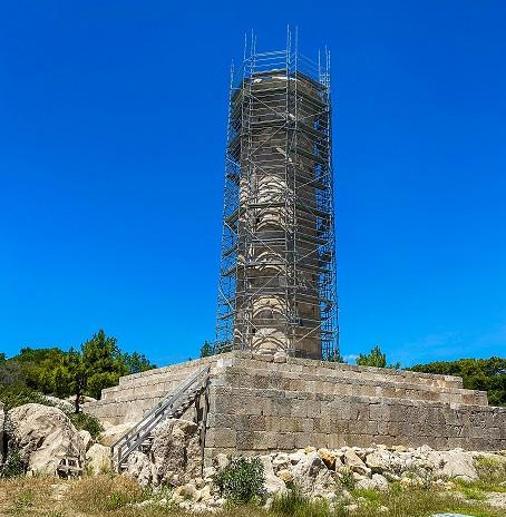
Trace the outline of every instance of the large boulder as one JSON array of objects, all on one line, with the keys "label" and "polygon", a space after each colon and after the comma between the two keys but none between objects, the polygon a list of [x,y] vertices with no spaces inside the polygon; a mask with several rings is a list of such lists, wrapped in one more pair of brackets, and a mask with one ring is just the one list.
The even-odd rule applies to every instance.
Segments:
[{"label": "large boulder", "polygon": [[179,486],[186,483],[198,474],[201,458],[198,432],[198,426],[193,422],[184,420],[168,419],[153,431],[153,441],[151,447],[151,455],[154,465],[153,478],[155,485],[168,484],[174,486]]},{"label": "large boulder", "polygon": [[131,430],[136,423],[134,422],[128,422],[108,427],[102,432],[100,434],[98,438],[99,443],[105,446],[110,447],[129,431]]},{"label": "large boulder", "polygon": [[135,451],[128,456],[125,474],[126,475],[135,479],[142,486],[147,486],[153,482],[153,475],[154,467],[147,455],[139,451]]},{"label": "large boulder", "polygon": [[335,472],[329,470],[316,451],[307,454],[300,455],[296,458],[292,458],[292,462],[297,459],[297,462],[292,466],[291,471],[293,478],[293,482],[299,487],[303,494],[312,497],[316,497],[331,498],[335,496],[336,480],[336,476]]},{"label": "large boulder", "polygon": [[84,450],[86,451],[93,445],[94,441],[90,433],[86,430],[81,430],[80,429],[79,434],[81,438]]},{"label": "large boulder", "polygon": [[111,471],[111,450],[110,448],[97,443],[94,443],[89,449],[86,453],[86,468],[89,474],[93,475],[97,475],[105,473]]},{"label": "large boulder", "polygon": [[365,477],[357,481],[356,488],[362,489],[377,490],[384,491],[388,490],[389,486],[388,482],[385,477],[379,474],[373,474],[371,478]]},{"label": "large boulder", "polygon": [[263,466],[264,482],[264,489],[267,495],[274,495],[280,493],[285,493],[286,489],[285,482],[280,478],[275,475],[271,458],[268,454],[259,458]]},{"label": "large boulder", "polygon": [[468,481],[477,480],[479,476],[474,463],[473,453],[458,449],[446,451],[432,451],[428,454],[429,460],[434,464],[434,469],[435,477],[448,479],[459,478]]},{"label": "large boulder", "polygon": [[344,464],[350,468],[354,472],[360,475],[365,476],[369,476],[372,470],[368,467],[366,465],[354,450],[350,448],[344,450],[343,458]]},{"label": "large boulder", "polygon": [[8,446],[10,451],[17,450],[28,474],[40,473],[55,475],[61,460],[66,459],[77,465],[82,465],[84,447],[79,433],[66,415],[58,408],[33,403],[29,403],[15,408],[8,412],[8,427],[9,439]]}]

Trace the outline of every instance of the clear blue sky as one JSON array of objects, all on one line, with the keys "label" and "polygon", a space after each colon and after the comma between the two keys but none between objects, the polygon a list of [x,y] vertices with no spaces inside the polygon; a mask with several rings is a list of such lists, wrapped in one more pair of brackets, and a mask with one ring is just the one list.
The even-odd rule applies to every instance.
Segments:
[{"label": "clear blue sky", "polygon": [[143,351],[159,365],[196,356],[203,339],[213,339],[221,215],[227,92],[230,60],[241,58],[244,32],[255,28],[261,49],[282,48],[287,22],[299,26],[301,50],[311,56],[325,43],[333,54],[334,140],[342,350],[347,357],[380,344],[392,359],[408,364],[419,361],[506,354],[506,3],[502,1],[371,1],[285,2],[53,1],[0,1],[0,350],[14,355],[21,346],[78,345],[100,327],[118,338],[123,349]]}]

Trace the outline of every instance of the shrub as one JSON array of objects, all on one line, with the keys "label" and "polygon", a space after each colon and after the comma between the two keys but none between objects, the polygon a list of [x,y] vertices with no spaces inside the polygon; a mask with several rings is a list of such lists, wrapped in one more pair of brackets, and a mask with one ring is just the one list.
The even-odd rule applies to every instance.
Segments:
[{"label": "shrub", "polygon": [[79,430],[87,430],[94,439],[103,431],[103,428],[99,421],[94,417],[85,413],[81,412],[78,413],[72,412],[66,413],[69,418],[75,427]]},{"label": "shrub", "polygon": [[353,475],[353,473],[351,469],[347,467],[345,467],[340,470],[341,477],[340,477],[342,485],[347,489],[352,491],[355,487],[355,479]]},{"label": "shrub", "polygon": [[264,479],[264,470],[261,461],[257,458],[250,459],[244,458],[234,458],[230,464],[215,475],[214,479],[222,494],[224,496],[235,504],[247,503],[257,498],[262,498],[264,495],[263,487]]},{"label": "shrub", "polygon": [[37,403],[39,404],[48,405],[47,399],[40,393],[22,385],[10,384],[8,385],[4,384],[0,384],[0,401],[5,405],[5,411],[8,411],[13,408],[30,403]]},{"label": "shrub", "polygon": [[505,480],[506,480],[506,460],[502,461],[491,457],[478,457],[475,463],[480,480],[493,484],[499,484]]},{"label": "shrub", "polygon": [[20,476],[25,473],[25,466],[22,460],[19,450],[15,449],[11,449],[9,452],[5,462],[0,472],[0,477],[7,478],[11,478]]}]

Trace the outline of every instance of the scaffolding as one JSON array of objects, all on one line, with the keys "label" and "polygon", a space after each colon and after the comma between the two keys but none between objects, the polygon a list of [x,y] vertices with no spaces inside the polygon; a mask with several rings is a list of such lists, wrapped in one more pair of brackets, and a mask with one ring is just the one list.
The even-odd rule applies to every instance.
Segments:
[{"label": "scaffolding", "polygon": [[235,349],[269,353],[282,351],[292,356],[319,359],[331,359],[338,356],[338,336],[332,158],[330,83],[330,54],[327,49],[313,62],[298,52],[297,36],[288,27],[286,50],[257,53],[255,34],[246,40],[242,67],[238,78],[232,66],[231,76],[226,154],[223,225],[216,333],[216,351]]}]

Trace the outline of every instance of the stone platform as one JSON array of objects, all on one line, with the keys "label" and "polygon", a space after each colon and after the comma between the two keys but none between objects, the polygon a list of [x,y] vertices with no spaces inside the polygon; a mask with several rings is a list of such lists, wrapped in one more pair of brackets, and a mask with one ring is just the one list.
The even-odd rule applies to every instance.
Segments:
[{"label": "stone platform", "polygon": [[471,450],[491,450],[506,449],[506,408],[488,407],[486,392],[463,390],[462,379],[457,377],[375,368],[291,358],[275,363],[272,357],[263,357],[241,352],[233,352],[123,377],[117,386],[103,391],[101,399],[87,410],[104,421],[114,424],[137,421],[157,402],[182,381],[205,365],[211,365],[211,378],[204,397],[208,410],[204,412],[205,424],[204,454],[208,459],[219,453],[261,454],[271,451],[291,450],[308,446],[319,448],[336,448],[346,445],[366,447],[378,444],[415,447],[425,445],[441,450],[460,447]]}]

